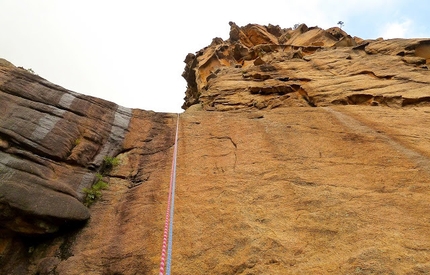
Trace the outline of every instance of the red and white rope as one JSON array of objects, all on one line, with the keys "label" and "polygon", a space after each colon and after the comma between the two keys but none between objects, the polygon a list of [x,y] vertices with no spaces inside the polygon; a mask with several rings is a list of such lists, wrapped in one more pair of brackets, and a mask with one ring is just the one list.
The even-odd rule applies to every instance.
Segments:
[{"label": "red and white rope", "polygon": [[171,257],[172,246],[173,228],[174,199],[176,179],[176,165],[177,153],[178,141],[179,119],[179,113],[177,119],[176,131],[174,149],[172,164],[171,174],[170,179],[170,183],[168,199],[164,229],[162,250],[159,275],[170,275]]}]

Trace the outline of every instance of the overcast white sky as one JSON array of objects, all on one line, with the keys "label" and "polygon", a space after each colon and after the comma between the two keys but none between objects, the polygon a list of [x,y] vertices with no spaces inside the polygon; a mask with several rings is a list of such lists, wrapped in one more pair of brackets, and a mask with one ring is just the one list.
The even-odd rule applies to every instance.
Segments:
[{"label": "overcast white sky", "polygon": [[264,1],[220,0],[214,1],[190,0],[124,1],[94,0],[0,0],[0,57],[8,60],[15,65],[33,69],[36,73],[50,81],[73,91],[106,99],[127,107],[164,112],[180,112],[187,83],[181,76],[184,66],[183,60],[189,51],[193,53],[210,44],[214,37],[229,38],[229,21],[235,21],[240,27],[249,23],[280,25],[284,29],[299,23],[325,28],[334,27],[339,20],[344,22],[344,30],[351,35],[366,38],[395,38],[430,37],[430,0],[350,0]]}]

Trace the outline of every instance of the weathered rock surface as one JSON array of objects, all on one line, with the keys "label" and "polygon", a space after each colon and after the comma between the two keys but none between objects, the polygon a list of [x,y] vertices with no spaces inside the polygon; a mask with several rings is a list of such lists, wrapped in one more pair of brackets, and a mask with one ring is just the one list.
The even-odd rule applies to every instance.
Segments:
[{"label": "weathered rock surface", "polygon": [[261,110],[292,106],[321,106],[353,104],[366,105],[381,105],[393,107],[399,107],[411,105],[429,105],[430,100],[428,88],[430,84],[429,70],[430,56],[430,39],[363,40],[359,38],[353,38],[338,28],[323,30],[317,27],[309,28],[304,24],[293,30],[270,26],[248,25],[240,28],[232,22],[230,36],[226,42],[219,38],[214,39],[211,45],[194,54],[189,54],[185,61],[187,65],[183,75],[188,83],[185,102],[182,108],[186,109],[195,104],[200,104],[204,110],[232,110],[257,108]]},{"label": "weathered rock surface", "polygon": [[105,156],[115,155],[122,149],[121,144],[131,116],[131,110],[106,101],[77,94],[55,85],[25,70],[10,65],[0,67],[0,202],[2,226],[19,233],[32,234],[40,234],[58,231],[59,226],[68,222],[88,220],[90,211],[81,203],[84,195],[82,189],[92,186],[95,174],[94,169],[100,166]]},{"label": "weathered rock surface", "polygon": [[[172,274],[430,274],[430,132],[429,39],[364,40],[350,36],[337,28],[323,30],[302,25],[295,30],[269,26],[249,25],[241,28],[231,22],[230,40],[226,41],[216,38],[210,46],[187,58],[184,75],[188,83],[184,106],[187,110],[180,117],[173,247]],[[0,59],[0,206],[0,274],[56,274],[67,275],[90,274],[157,274],[159,267],[176,119],[176,115],[126,109],[109,102],[71,92]],[[121,161],[105,178],[109,185],[102,198],[87,210],[82,205],[82,187],[90,186],[106,155],[116,157]],[[82,228],[71,227],[76,221],[88,219],[90,213],[91,217]]]},{"label": "weathered rock surface", "polygon": [[186,112],[181,117],[181,129],[179,148],[178,175],[173,262],[172,270],[177,274],[422,274],[430,271],[430,217],[429,213],[430,179],[430,148],[429,144],[430,108],[398,110],[389,108],[360,106],[332,106],[334,107],[276,109],[263,112],[236,113],[206,112]]},{"label": "weathered rock surface", "polygon": [[[0,68],[0,274],[79,274],[88,273],[88,261],[91,271],[99,268],[101,273],[118,268],[134,273],[138,270],[144,272],[155,261],[148,258],[147,244],[158,247],[163,215],[158,216],[162,211],[165,191],[162,185],[167,180],[169,173],[164,165],[170,162],[169,151],[173,144],[172,126],[174,115],[128,109],[103,100],[75,93],[53,84],[2,59]],[[104,180],[111,181],[110,189],[103,192],[103,199],[89,209],[82,204],[85,194],[83,190],[93,184],[106,156],[116,157],[122,165],[114,168]],[[76,225],[90,219],[91,212],[91,219],[77,236]],[[121,265],[111,259],[121,259]]]}]

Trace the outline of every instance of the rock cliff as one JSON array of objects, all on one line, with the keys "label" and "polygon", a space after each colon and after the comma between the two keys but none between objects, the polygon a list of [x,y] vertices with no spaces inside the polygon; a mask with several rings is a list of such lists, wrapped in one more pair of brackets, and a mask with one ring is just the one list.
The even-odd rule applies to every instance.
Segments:
[{"label": "rock cliff", "polygon": [[[215,38],[209,46],[186,57],[184,75],[188,85],[183,108],[187,110],[180,115],[172,270],[173,274],[430,274],[430,143],[430,39],[363,40],[349,35],[339,28],[323,29],[301,25],[294,29],[283,29],[278,26],[247,25],[241,28],[231,21],[230,39]],[[0,58],[0,274],[154,274],[158,272],[177,115],[124,108],[113,103],[71,92]],[[91,186],[102,180],[109,185],[89,208],[84,205]]]},{"label": "rock cliff", "polygon": [[[89,245],[91,251],[96,251],[94,260],[101,260],[100,270],[109,270],[110,258],[128,259],[125,265],[134,270],[144,270],[152,261],[146,258],[146,244],[151,242],[152,231],[163,225],[150,226],[152,219],[155,224],[159,220],[155,213],[162,212],[161,205],[164,199],[163,175],[170,175],[163,163],[170,161],[169,149],[173,144],[172,131],[175,115],[128,109],[103,100],[78,94],[53,84],[38,76],[2,60],[0,66],[0,218],[2,234],[0,238],[0,274],[55,274],[66,274],[75,270],[76,274],[86,273],[86,261],[89,251],[85,250],[85,256],[71,250],[72,245]],[[103,190],[103,197],[89,209],[84,205],[86,192],[101,176],[105,182],[110,182],[109,190]],[[122,165],[107,168],[106,159],[115,157]],[[136,236],[134,243],[139,249],[128,245],[126,249],[119,239],[131,241]],[[75,230],[84,238],[75,242]],[[73,259],[79,259],[81,266],[74,266]],[[89,229],[89,235],[85,237],[85,232]],[[106,199],[108,206],[102,206]],[[159,245],[156,238],[153,245]],[[90,223],[84,224],[91,217]],[[89,268],[94,269],[98,263]]]},{"label": "rock cliff", "polygon": [[303,24],[294,30],[271,26],[248,25],[241,28],[231,22],[230,37],[226,42],[219,38],[213,39],[211,45],[193,54],[189,54],[185,61],[187,65],[184,74],[188,84],[183,109],[198,103],[205,110],[271,109],[286,106],[298,106],[365,105],[380,105],[394,107],[400,107],[408,105],[429,104],[428,89],[429,81],[428,74],[430,54],[430,39],[418,39],[364,40],[356,37],[353,38],[337,27],[325,30],[316,27],[310,28]]}]

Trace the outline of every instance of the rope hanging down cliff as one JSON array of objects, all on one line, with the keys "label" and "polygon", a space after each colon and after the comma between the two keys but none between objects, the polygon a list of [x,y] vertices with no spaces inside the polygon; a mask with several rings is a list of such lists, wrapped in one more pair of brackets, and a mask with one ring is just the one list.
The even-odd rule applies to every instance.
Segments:
[{"label": "rope hanging down cliff", "polygon": [[[174,204],[174,200],[176,180],[176,167],[177,151],[178,141],[179,119],[179,113],[177,116],[177,121],[175,139],[174,149],[172,163],[169,192],[166,214],[165,225],[164,230],[162,250],[159,275],[170,275],[171,263],[172,248],[173,226]],[[166,248],[167,250],[167,256],[166,253]],[[167,257],[167,263],[166,260],[166,255]]]}]

